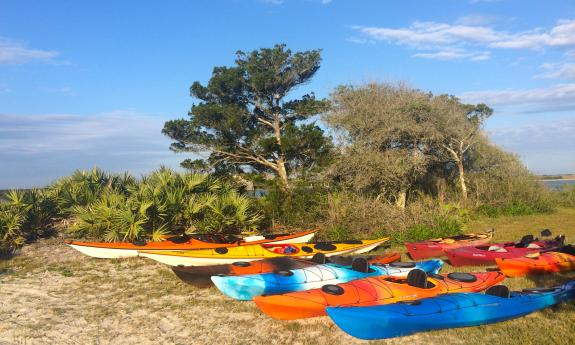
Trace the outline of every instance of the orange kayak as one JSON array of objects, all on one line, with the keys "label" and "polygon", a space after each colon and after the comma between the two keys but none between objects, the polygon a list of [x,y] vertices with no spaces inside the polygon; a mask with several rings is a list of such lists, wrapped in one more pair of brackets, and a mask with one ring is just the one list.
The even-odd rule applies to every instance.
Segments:
[{"label": "orange kayak", "polygon": [[259,236],[253,236],[242,238],[233,236],[229,237],[215,234],[179,236],[166,237],[162,242],[94,242],[68,241],[67,244],[86,255],[98,258],[113,258],[134,257],[139,255],[138,251],[165,251],[182,250],[205,249],[212,249],[224,247],[233,247],[247,245],[273,243],[277,244],[290,243],[305,243],[312,239],[315,234],[320,229],[313,229],[291,234],[274,234]]},{"label": "orange kayak", "polygon": [[[346,257],[338,256],[326,258],[324,254],[320,253],[315,255],[312,259],[307,259],[284,257],[280,257],[265,259],[254,261],[238,261],[231,264],[226,264],[210,266],[173,266],[172,269],[177,276],[186,283],[202,287],[212,285],[211,276],[219,275],[234,276],[270,273],[275,271],[290,270],[305,268],[329,262],[345,265],[346,264],[350,265],[354,257]],[[370,264],[387,264],[399,260],[401,256],[398,252],[393,252],[380,255],[372,256],[366,258]]]},{"label": "orange kayak", "polygon": [[495,260],[499,268],[506,276],[513,277],[525,276],[532,274],[544,274],[564,272],[575,270],[575,247],[571,246],[566,246],[559,251],[555,251],[529,254],[522,257],[505,259],[499,258]]},{"label": "orange kayak", "polygon": [[501,272],[455,273],[436,275],[432,274],[426,275],[422,270],[412,270],[406,278],[400,278],[385,276],[371,277],[335,285],[325,285],[319,289],[289,293],[281,295],[259,296],[255,297],[254,301],[260,310],[273,318],[286,320],[315,317],[326,315],[326,307],[337,306],[363,306],[380,305],[435,296],[440,294],[460,292],[478,292],[497,284],[502,281],[505,277]]}]

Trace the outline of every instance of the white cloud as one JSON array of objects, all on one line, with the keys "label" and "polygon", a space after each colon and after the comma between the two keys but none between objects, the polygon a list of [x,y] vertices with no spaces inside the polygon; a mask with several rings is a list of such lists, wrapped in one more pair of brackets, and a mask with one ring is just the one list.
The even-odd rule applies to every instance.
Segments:
[{"label": "white cloud", "polygon": [[130,111],[119,111],[89,115],[49,114],[35,115],[16,115],[0,114],[0,151],[24,152],[33,153],[46,153],[60,151],[95,150],[111,144],[119,145],[123,143],[139,143],[145,146],[154,145],[161,141],[163,146],[167,151],[169,143],[167,139],[162,136],[160,132],[163,127],[163,119]]},{"label": "white cloud", "polygon": [[567,83],[563,84],[558,84],[543,88],[521,89],[490,90],[466,92],[460,95],[461,101],[472,103],[485,103],[491,106],[512,107],[520,106],[525,108],[529,108],[529,112],[550,111],[562,111],[575,109],[575,83]]},{"label": "white cloud", "polygon": [[191,156],[175,154],[169,150],[170,140],[161,133],[166,118],[142,114],[135,112],[122,110],[89,115],[51,114],[19,115],[0,114],[0,161],[2,165],[0,172],[0,189],[11,188],[28,188],[32,186],[43,186],[57,178],[69,174],[77,169],[89,169],[97,165],[105,170],[118,172],[129,171],[137,175],[157,169],[161,164],[177,168],[180,161]]},{"label": "white cloud", "polygon": [[346,42],[347,41],[352,43],[361,44],[375,43],[375,41],[367,39],[368,38],[362,38],[353,36],[351,37],[346,38]]},{"label": "white cloud", "polygon": [[544,79],[558,79],[575,80],[575,63],[544,63],[541,67],[547,71],[535,76],[535,78]]},{"label": "white cloud", "polygon": [[488,25],[493,23],[495,22],[497,18],[496,17],[492,15],[480,14],[469,14],[471,15],[466,15],[458,18],[454,23],[458,25],[475,26]]},{"label": "white cloud", "polygon": [[[477,15],[473,16],[462,17],[454,24],[431,22],[414,22],[407,27],[400,28],[354,26],[353,29],[359,32],[364,38],[374,40],[387,42],[405,46],[416,50],[425,52],[414,55],[418,57],[446,56],[445,51],[458,51],[460,56],[467,54],[467,58],[472,60],[476,55],[468,51],[469,47],[493,48],[504,49],[542,49],[546,47],[556,47],[571,50],[575,50],[575,20],[559,20],[555,26],[548,30],[536,29],[515,33],[497,30],[492,27],[478,23],[488,19]],[[478,60],[486,60],[488,56],[484,55]]]},{"label": "white cloud", "polygon": [[55,51],[51,51],[27,48],[22,43],[0,37],[0,64],[23,64],[32,61],[51,62],[53,58],[59,55],[59,53]]},{"label": "white cloud", "polygon": [[490,52],[468,52],[462,49],[447,49],[431,53],[419,53],[412,55],[413,57],[422,58],[442,60],[453,60],[468,59],[474,61],[484,61],[490,59]]},{"label": "white cloud", "polygon": [[497,39],[497,33],[489,28],[477,26],[453,25],[431,22],[414,22],[410,27],[397,29],[377,27],[367,27],[355,26],[354,28],[369,38],[377,40],[382,40],[408,46],[419,49],[428,49],[440,45],[446,45],[459,43],[466,40],[476,42],[490,42]]},{"label": "white cloud", "polygon": [[136,175],[146,173],[163,165],[177,167],[184,158],[190,158],[189,154],[184,155],[176,154],[169,150],[170,140],[160,132],[167,118],[120,110],[110,112],[86,115],[55,114],[17,115],[0,114],[0,161],[2,165],[0,172],[0,189],[11,188],[28,188],[32,186],[44,186],[55,179],[69,174],[78,169],[87,169],[98,166],[108,171],[122,172],[129,171]]}]

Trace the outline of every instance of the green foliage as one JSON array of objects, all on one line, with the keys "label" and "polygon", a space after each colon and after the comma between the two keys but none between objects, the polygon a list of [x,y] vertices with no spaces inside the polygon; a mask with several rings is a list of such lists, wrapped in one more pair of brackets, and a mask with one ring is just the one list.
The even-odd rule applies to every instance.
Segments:
[{"label": "green foliage", "polygon": [[552,198],[555,203],[560,206],[567,207],[575,207],[575,185],[565,185],[559,190],[552,192]]},{"label": "green foliage", "polygon": [[398,242],[421,239],[426,236],[435,237],[461,233],[463,225],[469,216],[467,211],[454,205],[441,206],[433,199],[426,197],[419,198],[411,202],[403,209],[377,198],[367,196],[363,196],[348,192],[330,193],[328,197],[327,207],[322,213],[326,215],[322,220],[320,225],[328,231],[323,235],[330,239],[342,239],[390,236],[393,242]]},{"label": "green foliage", "polygon": [[57,208],[61,217],[66,218],[72,214],[72,210],[77,206],[85,206],[96,201],[103,193],[110,192],[116,192],[126,194],[136,185],[136,179],[128,173],[120,174],[109,174],[98,168],[94,168],[89,171],[76,170],[71,176],[61,178],[47,188],[47,192]]},{"label": "green foliage", "polygon": [[46,190],[33,189],[24,191],[10,190],[0,200],[0,253],[5,254],[10,254],[19,248],[27,241],[32,241],[41,236],[51,235],[53,218],[57,216],[57,209],[49,194]]},{"label": "green foliage", "polygon": [[84,206],[77,205],[72,211],[73,223],[69,230],[71,234],[79,237],[101,239],[108,241],[132,241],[138,239],[160,240],[163,235],[168,233],[201,232],[213,232],[236,233],[255,230],[261,220],[261,215],[253,209],[252,201],[239,193],[236,187],[230,183],[207,175],[189,173],[179,174],[167,168],[161,168],[132,185],[124,194],[114,189],[105,192],[92,202]]},{"label": "green foliage", "polygon": [[24,242],[51,234],[56,227],[65,228],[68,234],[77,237],[109,241],[132,241],[138,239],[161,240],[164,235],[198,231],[236,233],[256,230],[263,218],[255,208],[252,200],[240,194],[238,187],[231,182],[215,178],[210,175],[189,173],[180,174],[166,168],[161,168],[138,181],[129,174],[108,174],[96,168],[90,171],[77,171],[68,177],[64,177],[45,189],[7,192],[0,201],[0,253],[10,253],[22,246]]},{"label": "green foliage", "polygon": [[25,219],[25,215],[17,210],[2,208],[0,211],[0,255],[8,255],[18,248],[24,243],[25,239],[22,227]]},{"label": "green foliage", "polygon": [[476,210],[478,213],[492,218],[496,218],[502,216],[521,216],[534,214],[539,213],[545,213],[550,212],[554,209],[541,204],[530,205],[525,203],[519,202],[511,202],[513,203],[497,206],[499,205],[494,205],[486,204],[479,206]]},{"label": "green foliage", "polygon": [[431,224],[417,224],[410,227],[398,237],[394,237],[394,242],[400,243],[406,241],[421,241],[430,239],[451,236],[461,234],[463,225],[460,219],[452,216],[444,215],[439,215],[434,218]]},{"label": "green foliage", "polygon": [[286,186],[287,177],[314,167],[324,161],[331,150],[331,142],[317,125],[300,125],[301,121],[326,110],[329,104],[326,100],[317,100],[312,92],[296,99],[285,99],[295,87],[309,81],[319,69],[321,59],[319,50],[292,53],[284,44],[249,52],[237,51],[234,67],[214,67],[211,78],[205,86],[196,80],[190,88],[191,95],[201,101],[194,105],[189,113],[190,120],[181,119],[166,122],[162,133],[176,141],[170,146],[173,151],[211,151],[207,162],[187,161],[183,163],[186,168],[203,169],[209,165],[216,171],[255,171],[268,173],[278,176]]},{"label": "green foliage", "polygon": [[282,224],[308,228],[316,225],[324,218],[324,211],[327,205],[327,199],[328,195],[326,190],[316,184],[303,181],[297,181],[289,190],[285,190],[276,184],[270,187],[267,194],[258,200],[263,211],[267,219]]}]

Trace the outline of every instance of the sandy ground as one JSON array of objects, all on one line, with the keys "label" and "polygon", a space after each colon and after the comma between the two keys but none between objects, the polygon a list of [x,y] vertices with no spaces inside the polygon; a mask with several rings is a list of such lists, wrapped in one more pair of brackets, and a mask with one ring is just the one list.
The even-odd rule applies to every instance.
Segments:
[{"label": "sandy ground", "polygon": [[[239,302],[226,298],[214,288],[200,289],[181,282],[168,267],[144,258],[117,260],[103,260],[86,257],[54,238],[25,247],[22,253],[11,260],[0,262],[0,345],[25,344],[139,344],[320,344],[367,344],[343,333],[326,317],[297,321],[277,321],[264,315],[250,302]],[[428,333],[376,343],[383,344],[429,344],[508,343],[500,340],[501,334],[518,334],[526,340],[518,343],[528,344],[535,340],[530,333],[553,326],[553,311],[536,318],[549,319],[548,323],[534,329],[513,321],[498,325]],[[562,339],[575,339],[573,322],[561,325]],[[562,313],[571,313],[571,321],[575,314],[572,307]]]}]

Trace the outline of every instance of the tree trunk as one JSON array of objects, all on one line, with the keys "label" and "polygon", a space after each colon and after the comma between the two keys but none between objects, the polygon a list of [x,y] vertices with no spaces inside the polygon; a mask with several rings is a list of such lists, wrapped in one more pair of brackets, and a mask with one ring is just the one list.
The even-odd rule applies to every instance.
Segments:
[{"label": "tree trunk", "polygon": [[467,197],[468,197],[467,193],[467,189],[464,174],[464,169],[463,162],[461,159],[456,162],[457,164],[459,175],[459,182],[461,190],[461,196],[463,201],[467,201]]},{"label": "tree trunk", "polygon": [[289,188],[289,185],[287,173],[283,156],[279,156],[281,157],[277,160],[277,172],[282,184],[286,189]]},{"label": "tree trunk", "polygon": [[281,145],[281,136],[280,117],[278,113],[273,117],[275,118],[273,123],[274,133],[278,147],[277,172],[279,177],[282,184],[285,189],[289,188],[288,176],[285,165],[285,157]]},{"label": "tree trunk", "polygon": [[407,190],[403,189],[399,191],[396,197],[395,205],[400,208],[403,209],[405,208],[406,204],[406,191]]}]

